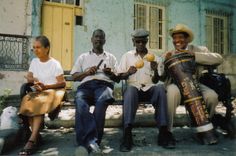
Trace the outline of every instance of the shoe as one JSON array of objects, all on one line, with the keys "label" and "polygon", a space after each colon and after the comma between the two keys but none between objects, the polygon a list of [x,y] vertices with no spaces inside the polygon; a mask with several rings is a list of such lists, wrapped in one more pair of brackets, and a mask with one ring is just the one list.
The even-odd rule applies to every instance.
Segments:
[{"label": "shoe", "polygon": [[123,152],[127,152],[131,151],[133,143],[132,134],[131,127],[126,127],[128,128],[125,128],[123,140],[120,146],[120,151]]},{"label": "shoe", "polygon": [[160,131],[158,137],[158,145],[164,147],[162,148],[170,149],[174,149],[176,144],[176,141],[172,133],[168,131]]},{"label": "shoe", "polygon": [[75,156],[88,156],[89,154],[86,148],[82,146],[80,146],[76,148],[75,152]]},{"label": "shoe", "polygon": [[97,153],[101,153],[101,150],[95,139],[89,142],[89,149],[92,151],[90,152]]},{"label": "shoe", "polygon": [[25,148],[21,150],[18,155],[25,156],[31,155],[35,153],[37,148],[37,146],[35,142],[31,140],[30,140],[26,143],[29,145],[30,143],[30,147],[23,147]]}]

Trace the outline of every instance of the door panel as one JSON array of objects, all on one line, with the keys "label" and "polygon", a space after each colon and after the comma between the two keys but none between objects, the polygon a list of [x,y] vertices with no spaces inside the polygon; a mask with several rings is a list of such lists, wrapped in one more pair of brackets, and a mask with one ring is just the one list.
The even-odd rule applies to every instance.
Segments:
[{"label": "door panel", "polygon": [[43,6],[42,13],[42,34],[47,36],[50,40],[51,44],[50,55],[61,62],[62,66],[64,70],[71,70],[72,66],[73,48],[73,36],[74,14],[74,9],[75,8],[66,6],[47,3],[46,2]]}]

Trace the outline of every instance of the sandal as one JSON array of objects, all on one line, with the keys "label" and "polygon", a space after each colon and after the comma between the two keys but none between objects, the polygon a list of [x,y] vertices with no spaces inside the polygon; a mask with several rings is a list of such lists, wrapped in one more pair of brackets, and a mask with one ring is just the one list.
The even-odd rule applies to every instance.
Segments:
[{"label": "sandal", "polygon": [[22,149],[19,153],[19,155],[24,156],[32,155],[33,154],[36,152],[36,143],[34,141],[30,140],[26,143],[30,143],[31,144],[31,148],[26,148]]}]

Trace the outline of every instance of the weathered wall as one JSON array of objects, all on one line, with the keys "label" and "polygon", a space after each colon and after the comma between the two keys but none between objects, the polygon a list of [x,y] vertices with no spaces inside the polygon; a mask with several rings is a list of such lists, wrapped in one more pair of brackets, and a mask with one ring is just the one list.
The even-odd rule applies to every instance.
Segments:
[{"label": "weathered wall", "polygon": [[0,71],[0,95],[3,95],[5,89],[10,89],[12,90],[11,94],[14,95],[16,95],[20,93],[20,86],[27,81],[24,79],[24,75],[26,75],[26,72],[7,71]]},{"label": "weathered wall", "polygon": [[117,58],[119,60],[122,54],[129,50],[133,48],[131,40],[131,33],[133,29],[133,19],[134,1],[132,0],[92,0],[85,0],[84,5],[85,13],[83,18],[84,22],[83,26],[75,26],[75,44],[74,59],[78,58],[78,55],[84,52],[91,50],[92,46],[91,45],[91,38],[92,32],[96,29],[100,28],[104,30],[106,34],[106,39],[105,50],[109,51],[114,54]]},{"label": "weathered wall", "polygon": [[1,18],[0,27],[0,33],[9,34],[27,35],[31,35],[31,5],[32,1],[30,0],[1,0],[0,11],[0,20]]},{"label": "weathered wall", "polygon": [[[8,34],[12,34],[23,35],[31,36],[31,20],[32,22],[31,15],[31,8],[32,0],[1,0],[0,5],[0,20],[1,18],[0,27],[0,33]],[[2,95],[4,91],[4,89],[10,89],[12,90],[11,94],[19,94],[21,84],[26,81],[24,79],[25,72],[23,71],[6,71],[0,70],[0,95]]]}]

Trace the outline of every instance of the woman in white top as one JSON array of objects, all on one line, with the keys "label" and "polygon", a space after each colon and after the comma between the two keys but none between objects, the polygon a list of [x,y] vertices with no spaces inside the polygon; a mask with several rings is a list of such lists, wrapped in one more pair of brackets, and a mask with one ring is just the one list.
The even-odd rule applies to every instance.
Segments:
[{"label": "woman in white top", "polygon": [[33,59],[30,65],[28,74],[27,74],[26,78],[29,84],[31,84],[31,91],[27,95],[23,97],[20,108],[19,113],[22,116],[27,117],[28,124],[31,130],[31,134],[24,148],[20,151],[19,155],[30,155],[35,152],[35,148],[37,143],[39,139],[39,131],[44,121],[44,114],[54,111],[60,107],[61,101],[63,97],[65,92],[64,87],[65,89],[65,81],[63,75],[63,70],[59,62],[53,58],[49,56],[50,47],[50,43],[47,37],[43,36],[36,37],[33,47],[34,52],[37,57]]}]

